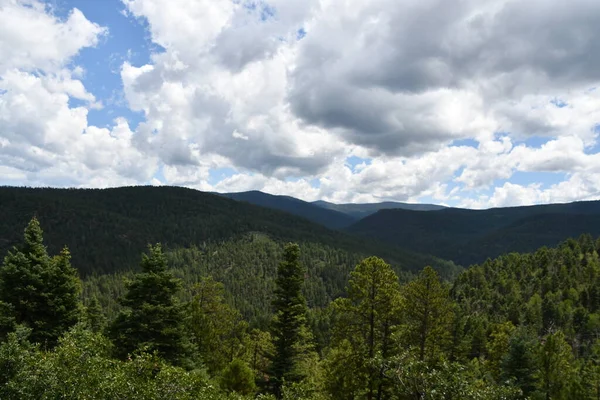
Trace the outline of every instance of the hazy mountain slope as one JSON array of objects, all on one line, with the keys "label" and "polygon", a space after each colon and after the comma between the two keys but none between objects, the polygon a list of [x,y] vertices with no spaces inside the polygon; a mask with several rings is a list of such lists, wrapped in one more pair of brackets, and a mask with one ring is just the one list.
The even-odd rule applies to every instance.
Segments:
[{"label": "hazy mountain slope", "polygon": [[439,257],[452,260],[464,266],[509,252],[515,251],[528,252],[545,245],[555,245],[565,239],[587,233],[594,235],[600,235],[600,202],[578,202],[576,203],[491,209],[483,210],[447,209],[427,212],[396,209],[392,210],[382,210],[357,222],[348,228],[348,232],[386,241],[419,252],[424,250]]},{"label": "hazy mountain slope", "polygon": [[326,208],[288,196],[283,196],[273,195],[257,191],[247,191],[249,192],[227,193],[219,194],[225,197],[239,201],[244,201],[256,205],[286,212],[303,217],[309,220],[323,225],[332,229],[338,229],[346,227],[357,221],[359,219],[335,210]]},{"label": "hazy mountain slope", "polygon": [[178,187],[155,187],[145,186],[107,189],[61,189],[0,187],[0,257],[4,256],[11,246],[21,241],[23,229],[32,216],[38,216],[45,232],[45,239],[51,252],[57,253],[63,245],[68,245],[73,255],[73,263],[84,275],[93,272],[108,272],[122,270],[138,264],[140,255],[148,243],[159,242],[170,248],[201,246],[206,242],[226,240],[251,232],[262,232],[279,241],[290,241],[318,243],[333,248],[347,249],[365,255],[379,255],[407,269],[418,269],[428,264],[436,265],[439,269],[452,268],[451,264],[427,255],[417,254],[391,246],[380,244],[331,230],[302,218],[286,213],[224,198],[216,195]]},{"label": "hazy mountain slope", "polygon": [[389,209],[403,209],[419,211],[430,211],[444,209],[444,206],[429,204],[417,204],[397,202],[366,203],[360,204],[346,203],[348,204],[336,204],[320,200],[312,203],[313,204],[326,209],[333,210],[346,214],[355,218],[360,219],[372,214],[380,210]]}]

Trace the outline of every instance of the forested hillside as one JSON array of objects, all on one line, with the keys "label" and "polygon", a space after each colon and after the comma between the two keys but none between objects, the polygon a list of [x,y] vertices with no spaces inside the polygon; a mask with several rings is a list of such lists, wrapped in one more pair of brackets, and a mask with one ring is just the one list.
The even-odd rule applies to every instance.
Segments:
[{"label": "forested hillside", "polygon": [[393,209],[401,209],[419,211],[430,211],[444,209],[444,206],[432,204],[410,203],[395,202],[389,201],[374,203],[346,203],[338,204],[320,200],[311,203],[323,208],[340,212],[350,216],[356,219],[360,219],[375,213],[380,210]]},{"label": "forested hillside", "polygon": [[364,255],[377,254],[406,269],[413,270],[419,269],[428,264],[434,265],[441,270],[454,268],[452,264],[427,255],[421,255],[395,247],[353,237],[344,233],[332,231],[320,225],[290,214],[228,199],[220,196],[185,188],[140,186],[108,189],[64,189],[0,187],[0,256],[4,256],[7,250],[20,240],[22,229],[33,216],[37,217],[45,228],[47,245],[51,252],[57,252],[66,244],[73,252],[73,263],[82,275],[127,270],[137,265],[140,250],[148,243],[161,242],[168,249],[196,246],[201,248],[209,243],[216,243],[238,237],[250,232],[261,232],[278,241],[291,241],[317,243],[333,248],[343,249]]},{"label": "forested hillside", "polygon": [[533,253],[510,253],[463,271],[451,282],[443,280],[435,270],[427,266],[417,274],[398,275],[386,261],[375,256],[364,258],[320,245],[280,244],[261,234],[250,234],[239,240],[206,247],[164,251],[160,245],[149,246],[141,258],[137,272],[129,274],[124,285],[114,285],[123,275],[90,276],[82,287],[70,262],[72,253],[65,248],[57,254],[46,252],[40,223],[33,218],[16,247],[4,258],[0,271],[0,398],[13,399],[117,399],[283,399],[287,400],[408,399],[516,400],[521,399],[597,399],[600,394],[600,241],[589,235],[567,240],[555,248],[541,248]]},{"label": "forested hillside", "polygon": [[[274,290],[277,266],[283,254],[283,243],[274,240],[263,234],[251,233],[237,239],[207,245],[203,247],[180,248],[167,251],[165,255],[175,275],[182,279],[185,287],[190,288],[204,276],[211,276],[218,281],[223,283],[228,295],[228,301],[239,310],[247,321],[254,325],[266,326],[271,314],[271,295]],[[329,247],[319,243],[302,242],[300,260],[307,269],[303,291],[309,308],[324,308],[334,299],[343,295],[349,273],[364,255],[342,249]],[[124,293],[124,279],[133,276],[133,270],[119,273],[90,276],[84,282],[84,294],[86,298],[96,297],[109,315],[115,315],[119,307],[116,298]],[[393,268],[405,282],[413,275],[394,263]],[[461,270],[455,267],[451,270],[443,269],[454,276]]]},{"label": "forested hillside", "polygon": [[286,212],[303,217],[309,220],[327,227],[331,229],[339,229],[347,227],[358,220],[357,217],[331,209],[322,207],[315,203],[306,202],[292,197],[273,195],[257,191],[247,191],[249,192],[229,193],[223,193],[219,195],[236,200],[246,202],[256,205]]},{"label": "forested hillside", "polygon": [[478,210],[457,209],[451,208],[435,211],[423,212],[398,209],[380,211],[359,221],[347,229],[349,232],[403,246],[412,250],[432,254],[464,266],[485,261],[489,257],[495,257],[508,252],[530,252],[542,246],[554,246],[570,237],[575,237],[588,232],[595,236],[600,234],[600,201],[585,202]]}]

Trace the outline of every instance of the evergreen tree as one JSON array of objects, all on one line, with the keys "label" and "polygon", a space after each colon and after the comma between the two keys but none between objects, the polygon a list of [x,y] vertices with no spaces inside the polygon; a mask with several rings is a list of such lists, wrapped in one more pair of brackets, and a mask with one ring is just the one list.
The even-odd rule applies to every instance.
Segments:
[{"label": "evergreen tree", "polygon": [[521,389],[523,395],[527,398],[535,389],[536,379],[535,374],[537,370],[536,359],[534,352],[534,348],[536,344],[534,340],[526,331],[520,330],[510,337],[508,351],[501,363],[501,374],[503,379],[509,381],[513,381],[516,386]]},{"label": "evergreen tree", "polygon": [[581,377],[583,385],[583,389],[589,399],[600,400],[600,340],[596,340],[594,344],[592,345],[591,354],[589,358],[583,366]]},{"label": "evergreen tree", "polygon": [[175,296],[182,286],[181,281],[175,278],[169,269],[160,244],[149,246],[149,254],[142,254],[141,272],[135,275],[133,279],[126,284],[127,292],[120,302],[125,308],[117,317],[110,327],[109,334],[115,346],[117,355],[122,358],[126,357],[137,349],[143,349],[149,352],[157,352],[160,357],[174,364],[189,366],[187,357],[189,347],[184,328],[184,316],[182,308]]},{"label": "evergreen tree", "polygon": [[93,296],[89,304],[86,308],[86,323],[90,330],[94,332],[102,332],[105,327],[106,323],[106,318],[101,307],[97,297]]},{"label": "evergreen tree", "polygon": [[451,341],[451,329],[453,317],[453,311],[448,289],[441,283],[438,275],[432,267],[425,267],[417,279],[407,284],[403,289],[405,301],[404,310],[406,321],[406,342],[418,349],[418,357],[420,361],[428,360],[433,361],[439,356],[439,351],[444,349]]},{"label": "evergreen tree", "polygon": [[194,296],[189,306],[188,326],[193,336],[193,342],[196,346],[204,363],[211,372],[220,371],[243,352],[247,323],[242,320],[240,313],[225,302],[225,290],[223,284],[214,280],[210,277],[204,277],[194,288]]},{"label": "evergreen tree", "polygon": [[305,298],[302,294],[302,288],[304,281],[304,270],[299,261],[300,250],[298,244],[290,243],[285,246],[283,260],[278,267],[276,283],[275,296],[273,303],[275,313],[271,330],[274,342],[275,351],[272,358],[271,377],[273,384],[273,390],[278,399],[281,395],[281,388],[284,381],[289,382],[298,381],[300,377],[296,368],[299,354],[300,343],[303,339],[302,334],[303,327],[305,326],[307,309]]},{"label": "evergreen tree", "polygon": [[351,274],[347,290],[349,298],[341,298],[335,301],[334,306],[338,315],[338,320],[336,326],[336,335],[338,340],[348,340],[352,348],[352,355],[355,360],[347,365],[359,365],[360,369],[350,373],[361,379],[368,399],[379,398],[386,398],[385,366],[388,359],[395,354],[395,347],[392,338],[400,322],[401,296],[398,278],[389,264],[377,257],[370,257],[360,262]]},{"label": "evergreen tree", "polygon": [[70,264],[70,254],[67,248],[63,249],[59,255],[50,258],[43,243],[43,232],[37,219],[33,218],[25,229],[23,245],[9,252],[0,270],[0,310],[2,314],[0,321],[4,326],[4,331],[10,330],[9,324],[22,324],[32,329],[29,339],[33,342],[52,347],[56,344],[58,338],[77,322],[80,316],[81,308],[80,300],[81,284],[76,271]]},{"label": "evergreen tree", "polygon": [[504,323],[495,325],[492,329],[490,336],[490,339],[486,346],[487,360],[487,370],[491,373],[493,378],[497,381],[501,381],[501,363],[508,352],[510,347],[510,338],[515,329],[514,325],[510,321]]},{"label": "evergreen tree", "polygon": [[557,331],[546,336],[539,347],[538,351],[539,369],[537,373],[539,391],[545,394],[545,400],[556,399],[567,399],[567,389],[572,377],[572,351],[570,345],[565,341],[565,337],[562,331]]},{"label": "evergreen tree", "polygon": [[233,359],[224,370],[221,377],[221,387],[228,392],[236,392],[245,395],[252,394],[256,389],[253,373],[252,369],[243,361],[239,359]]},{"label": "evergreen tree", "polygon": [[266,385],[267,377],[270,364],[270,360],[269,358],[274,352],[273,342],[271,338],[270,332],[253,329],[249,334],[246,340],[246,358],[250,366],[254,373],[255,380],[261,387]]}]

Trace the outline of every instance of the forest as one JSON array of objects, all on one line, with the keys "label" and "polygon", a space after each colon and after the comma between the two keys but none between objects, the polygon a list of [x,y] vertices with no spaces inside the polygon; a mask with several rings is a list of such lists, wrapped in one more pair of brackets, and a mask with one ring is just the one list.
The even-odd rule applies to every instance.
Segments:
[{"label": "forest", "polygon": [[[307,242],[296,244],[256,232],[198,247],[164,247],[156,243],[140,249],[137,269],[81,275],[72,260],[76,259],[67,246],[53,253],[44,244],[43,225],[35,217],[27,223],[19,241],[7,252],[0,269],[0,396],[4,399],[377,399],[596,399],[600,398],[600,241],[587,234],[567,240],[553,248],[543,247],[532,253],[509,253],[448,275],[428,266],[407,270],[390,264],[377,256],[366,256],[333,246]],[[107,259],[114,249],[105,248]]]}]

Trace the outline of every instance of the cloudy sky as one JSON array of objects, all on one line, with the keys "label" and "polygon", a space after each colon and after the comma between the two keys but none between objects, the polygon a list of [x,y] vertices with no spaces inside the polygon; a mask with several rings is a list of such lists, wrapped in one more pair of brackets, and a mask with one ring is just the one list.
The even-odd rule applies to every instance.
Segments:
[{"label": "cloudy sky", "polygon": [[0,0],[0,185],[76,187],[104,187],[141,184],[178,185],[213,191],[242,191],[254,189],[311,200],[322,199],[337,202],[366,202],[388,200],[437,203],[474,208],[600,199],[600,0],[583,0],[137,0]]}]

